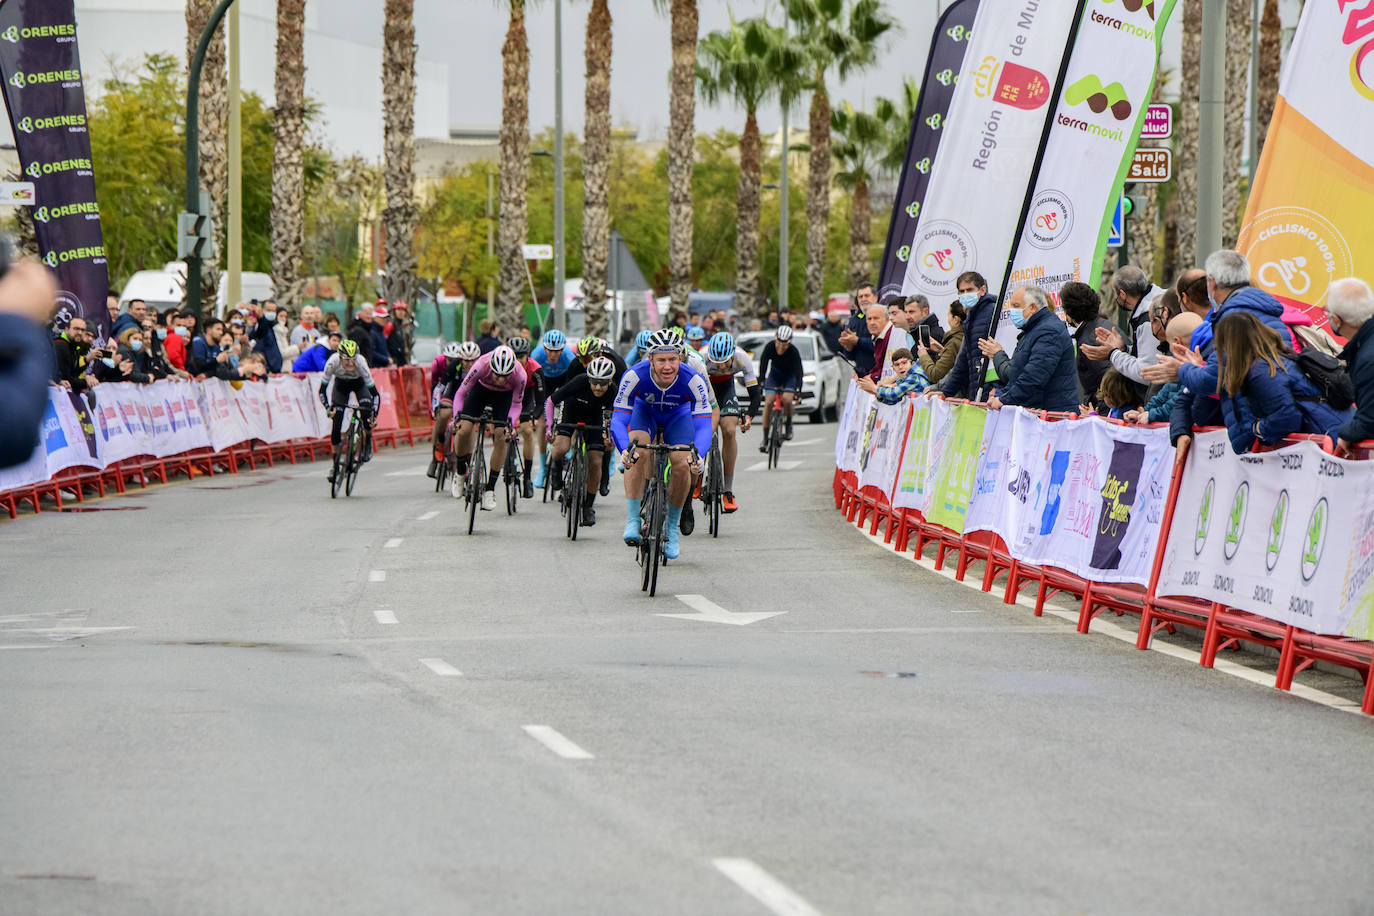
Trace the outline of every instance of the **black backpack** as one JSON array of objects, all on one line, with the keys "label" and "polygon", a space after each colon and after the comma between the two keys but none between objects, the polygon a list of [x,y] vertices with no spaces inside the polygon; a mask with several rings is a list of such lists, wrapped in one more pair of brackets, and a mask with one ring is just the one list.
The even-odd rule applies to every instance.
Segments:
[{"label": "black backpack", "polygon": [[1315,386],[1320,394],[1318,398],[1305,397],[1297,400],[1324,401],[1339,411],[1350,408],[1354,403],[1355,393],[1352,379],[1345,364],[1341,359],[1315,347],[1308,346],[1300,353],[1291,356],[1304,376]]}]

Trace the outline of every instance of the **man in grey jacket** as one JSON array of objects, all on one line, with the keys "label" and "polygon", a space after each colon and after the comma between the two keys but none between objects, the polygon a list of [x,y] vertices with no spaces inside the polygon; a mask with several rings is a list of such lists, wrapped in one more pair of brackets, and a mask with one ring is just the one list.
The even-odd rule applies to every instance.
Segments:
[{"label": "man in grey jacket", "polygon": [[1159,342],[1154,335],[1149,311],[1163,290],[1153,284],[1140,268],[1128,265],[1118,270],[1113,281],[1115,301],[1119,309],[1129,311],[1132,339],[1128,342],[1120,330],[1100,328],[1096,331],[1097,345],[1084,345],[1081,352],[1091,360],[1110,359],[1112,368],[1138,384],[1149,386],[1142,373],[1144,367],[1155,364],[1159,355]]}]

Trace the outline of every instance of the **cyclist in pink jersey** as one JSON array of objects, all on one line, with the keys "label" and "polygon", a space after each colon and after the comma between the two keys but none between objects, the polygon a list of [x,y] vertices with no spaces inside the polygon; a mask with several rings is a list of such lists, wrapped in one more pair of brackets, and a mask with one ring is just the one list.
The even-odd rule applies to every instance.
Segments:
[{"label": "cyclist in pink jersey", "polygon": [[[510,347],[503,345],[478,359],[465,375],[454,398],[453,411],[455,416],[478,416],[489,407],[497,423],[507,423],[511,432],[507,435],[496,435],[493,442],[491,462],[482,499],[482,509],[489,511],[495,508],[495,487],[505,460],[507,445],[519,426],[526,376]],[[456,437],[457,472],[460,477],[466,475],[476,438],[476,425],[469,419],[459,419]]]}]

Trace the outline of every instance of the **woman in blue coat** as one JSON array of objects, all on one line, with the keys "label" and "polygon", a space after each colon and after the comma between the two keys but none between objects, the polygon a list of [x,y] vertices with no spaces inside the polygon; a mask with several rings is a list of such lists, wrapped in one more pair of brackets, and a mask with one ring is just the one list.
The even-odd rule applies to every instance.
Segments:
[{"label": "woman in blue coat", "polygon": [[1278,334],[1249,312],[1237,311],[1221,317],[1215,324],[1214,346],[1218,357],[1218,395],[1233,451],[1239,454],[1251,451],[1256,440],[1267,446],[1276,445],[1287,436],[1298,433],[1321,434],[1335,437],[1337,429],[1353,414],[1350,408],[1340,412],[1324,401],[1317,387],[1304,375]]}]

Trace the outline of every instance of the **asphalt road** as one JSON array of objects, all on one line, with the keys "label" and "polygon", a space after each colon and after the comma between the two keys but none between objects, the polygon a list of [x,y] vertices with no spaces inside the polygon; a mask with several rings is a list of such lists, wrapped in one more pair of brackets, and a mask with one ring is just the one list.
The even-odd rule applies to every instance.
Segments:
[{"label": "asphalt road", "polygon": [[[600,499],[600,525],[568,543],[555,507],[525,503],[516,517],[484,512],[472,537],[463,533],[460,502],[432,493],[423,449],[384,452],[363,472],[355,498],[329,500],[322,463],[195,480],[86,504],[101,511],[46,514],[0,525],[0,914],[445,914],[1370,913],[1371,764],[1374,722],[1148,651],[1008,606],[876,548],[832,509],[833,426],[799,426],[779,471],[740,470],[736,487],[742,506],[714,541],[700,528],[661,576],[658,599],[641,594],[632,552],[619,543],[623,500]],[[740,465],[758,463],[752,434]]]}]

